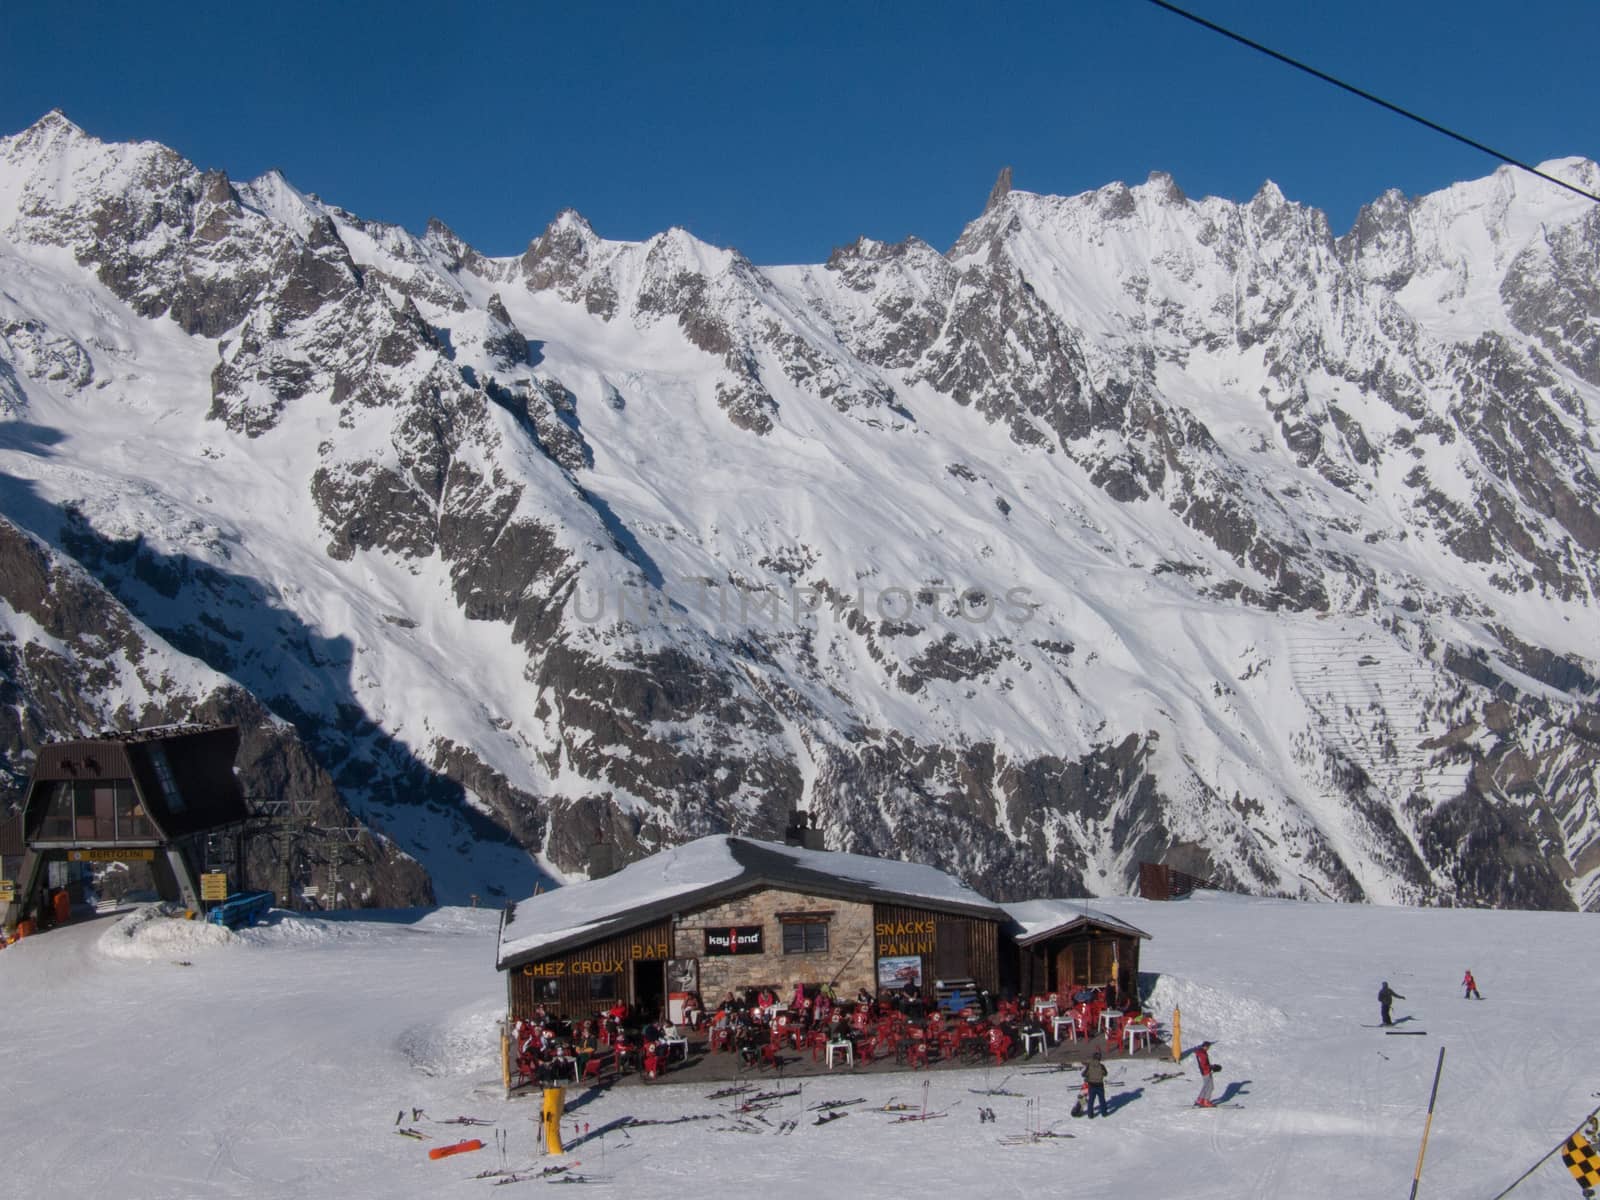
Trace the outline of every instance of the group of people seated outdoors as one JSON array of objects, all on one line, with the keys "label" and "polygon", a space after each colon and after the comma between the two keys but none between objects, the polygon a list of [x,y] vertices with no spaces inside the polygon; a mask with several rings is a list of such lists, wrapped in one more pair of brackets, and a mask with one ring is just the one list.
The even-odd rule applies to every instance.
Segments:
[{"label": "group of people seated outdoors", "polygon": [[[1048,1019],[1055,1014],[1041,996],[1030,1006],[1010,998],[994,999],[987,991],[955,992],[941,999],[926,1000],[917,984],[884,990],[876,996],[863,987],[852,1000],[840,997],[831,986],[797,984],[786,996],[773,986],[728,992],[709,1016],[708,1049],[738,1053],[748,1065],[774,1065],[783,1050],[809,1047],[814,1060],[830,1045],[849,1044],[852,1061],[869,1062],[893,1054],[899,1062],[921,1067],[936,1059],[991,1057],[996,1063],[1043,1046],[1052,1030]],[[1080,1005],[1083,1037],[1093,1036],[1102,1014],[1119,1000],[1113,988],[1085,989],[1072,1003]],[[1119,1012],[1119,1022],[1143,1022],[1153,1031],[1155,1021],[1144,1014],[1135,1000]],[[1120,1043],[1124,1026],[1120,1023],[1105,1030],[1110,1048]]]},{"label": "group of people seated outdoors", "polygon": [[[678,1031],[660,1017],[632,1013],[628,1006],[619,1002],[587,1019],[570,1022],[538,1005],[530,1017],[518,1020],[513,1027],[511,1053],[518,1080],[546,1085],[565,1081],[578,1082],[587,1077],[638,1070],[648,1079],[655,1079],[666,1069],[670,1046]],[[690,994],[697,1015],[700,1010],[698,996]]]},{"label": "group of people seated outdoors", "polygon": [[[830,1047],[849,1046],[851,1062],[870,1062],[893,1055],[898,1062],[919,1068],[937,1060],[990,1058],[997,1063],[1042,1047],[1046,1038],[1105,1036],[1107,1050],[1118,1049],[1130,1025],[1155,1031],[1155,1023],[1132,997],[1119,997],[1111,986],[1034,996],[1030,1003],[980,990],[927,999],[915,982],[875,994],[861,987],[853,998],[840,995],[830,984],[796,984],[788,992],[769,986],[728,991],[717,1005],[709,1009],[695,992],[688,993],[682,1005],[682,1024],[704,1036],[708,1051],[737,1053],[745,1066],[779,1066],[782,1051],[809,1049],[814,1060]],[[621,1002],[588,1018],[569,1021],[541,1006],[513,1026],[511,1052],[518,1079],[545,1085],[637,1070],[652,1080],[666,1070],[671,1044],[686,1045],[684,1032],[667,1023],[662,1013],[635,1013]],[[1107,1011],[1116,1019],[1101,1021]]]}]

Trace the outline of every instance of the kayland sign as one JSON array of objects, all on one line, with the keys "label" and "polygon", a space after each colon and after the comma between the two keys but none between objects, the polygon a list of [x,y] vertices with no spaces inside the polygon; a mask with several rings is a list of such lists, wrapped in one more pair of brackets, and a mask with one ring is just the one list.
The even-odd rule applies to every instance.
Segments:
[{"label": "kayland sign", "polygon": [[705,929],[705,956],[717,956],[759,954],[763,952],[762,925]]}]

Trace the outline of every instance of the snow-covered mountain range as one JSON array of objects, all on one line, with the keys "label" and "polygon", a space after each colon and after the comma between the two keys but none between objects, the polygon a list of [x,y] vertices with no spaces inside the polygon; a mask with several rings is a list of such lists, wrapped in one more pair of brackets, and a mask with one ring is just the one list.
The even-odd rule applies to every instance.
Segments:
[{"label": "snow-covered mountain range", "polygon": [[[609,855],[724,830],[770,836],[803,804],[834,846],[953,868],[992,896],[1125,892],[1144,858],[1253,891],[1346,899],[1600,909],[1600,205],[1510,169],[1418,199],[1385,193],[1344,237],[1268,183],[1249,203],[1187,198],[1166,175],[1068,198],[1013,191],[1007,174],[953,248],[856,241],[821,265],[766,268],[674,229],[641,243],[609,242],[569,210],[512,259],[483,256],[437,221],[419,237],[305,194],[276,173],[240,184],[153,143],[103,144],[56,112],[0,144],[0,746],[14,800],[37,743],[90,728],[209,716],[247,725],[251,791],[311,796],[379,832],[363,889],[390,902],[435,890],[441,898],[530,892],[538,876],[588,872]],[[1594,192],[1600,167],[1571,158],[1543,168]]]}]

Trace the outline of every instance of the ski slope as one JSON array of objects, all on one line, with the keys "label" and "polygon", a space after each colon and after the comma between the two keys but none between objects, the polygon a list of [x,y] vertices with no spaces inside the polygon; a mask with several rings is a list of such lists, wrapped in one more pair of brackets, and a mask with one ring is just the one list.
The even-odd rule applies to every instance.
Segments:
[{"label": "ski slope", "polygon": [[[1109,1120],[1071,1120],[1075,1074],[1030,1074],[1034,1067],[814,1079],[766,1117],[800,1120],[793,1134],[733,1132],[728,1102],[705,1098],[719,1084],[627,1086],[586,1098],[570,1092],[567,1128],[715,1113],[717,1119],[612,1132],[569,1153],[602,1194],[740,1200],[792,1197],[1012,1196],[1099,1195],[1280,1198],[1403,1195],[1410,1187],[1438,1048],[1448,1048],[1420,1195],[1489,1199],[1566,1135],[1600,1099],[1600,1047],[1593,1038],[1591,998],[1599,981],[1590,915],[1318,905],[1201,893],[1185,903],[1100,900],[1095,905],[1152,933],[1142,963],[1163,1021],[1181,1003],[1185,1044],[1211,1038],[1226,1110],[1193,1110],[1198,1076],[1149,1083],[1169,1063],[1112,1060]],[[433,1137],[422,1143],[394,1135],[396,1112],[485,1117],[507,1132],[510,1163],[540,1167],[536,1102],[502,1098],[494,1022],[503,1009],[503,980],[493,969],[497,912],[448,908],[316,919],[279,914],[272,925],[225,938],[201,926],[146,921],[143,930],[106,916],[24,941],[0,953],[0,1003],[9,1027],[0,1075],[0,1176],[16,1196],[109,1195],[155,1200],[195,1197],[499,1196],[473,1174],[500,1165],[493,1130],[414,1122]],[[923,1102],[942,1119],[901,1125],[861,1104],[823,1128],[804,1107],[830,1099]],[[1390,1037],[1377,1028],[1376,990],[1384,978],[1405,996],[1395,1014],[1427,1037]],[[1572,1179],[1554,1158],[1516,1191],[1519,1200],[1576,1195]],[[430,1162],[426,1147],[479,1135],[486,1151]],[[1074,1137],[1021,1146],[1002,1144],[1032,1121]],[[1470,966],[1486,999],[1465,1002],[1456,983]],[[1022,1097],[969,1092],[1002,1085]],[[979,1123],[978,1107],[994,1108],[997,1122]]]}]

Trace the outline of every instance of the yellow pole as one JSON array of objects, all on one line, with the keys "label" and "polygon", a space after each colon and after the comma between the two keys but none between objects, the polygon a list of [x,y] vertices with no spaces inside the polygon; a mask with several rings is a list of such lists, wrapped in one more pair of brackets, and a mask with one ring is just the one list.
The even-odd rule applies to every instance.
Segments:
[{"label": "yellow pole", "polygon": [[557,1087],[546,1087],[543,1092],[542,1120],[544,1128],[546,1151],[550,1154],[564,1154],[564,1149],[561,1139],[560,1124],[564,1111],[564,1089]]},{"label": "yellow pole", "polygon": [[1176,1062],[1181,1061],[1181,1011],[1176,1005],[1173,1010],[1172,1025],[1172,1036],[1171,1040],[1172,1060]]},{"label": "yellow pole", "polygon": [[510,1049],[510,1038],[504,1024],[502,1022],[500,1039],[501,1047],[501,1057],[503,1082],[508,1098],[511,1091]]}]

